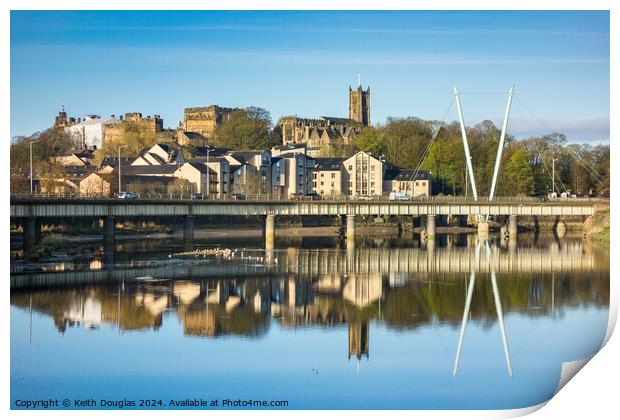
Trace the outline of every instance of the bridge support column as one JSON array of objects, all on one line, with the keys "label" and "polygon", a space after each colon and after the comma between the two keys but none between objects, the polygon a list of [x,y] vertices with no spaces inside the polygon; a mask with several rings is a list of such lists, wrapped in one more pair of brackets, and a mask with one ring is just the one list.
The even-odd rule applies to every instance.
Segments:
[{"label": "bridge support column", "polygon": [[508,226],[508,236],[516,238],[518,233],[518,220],[516,215],[509,215]]},{"label": "bridge support column", "polygon": [[354,214],[350,214],[346,216],[346,233],[347,241],[354,241],[355,237],[355,220],[356,216]]},{"label": "bridge support column", "polygon": [[489,232],[489,227],[488,223],[484,222],[479,222],[478,225],[478,234],[479,238],[485,239],[488,238]]},{"label": "bridge support column", "polygon": [[193,243],[194,239],[194,220],[193,216],[189,215],[188,215],[184,217],[183,239],[185,243]]},{"label": "bridge support column", "polygon": [[103,220],[103,232],[104,246],[114,245],[115,235],[114,231],[115,229],[115,218],[112,216],[106,216]]},{"label": "bridge support column", "polygon": [[436,215],[427,215],[426,228],[426,236],[429,238],[434,238],[436,234]]},{"label": "bridge support column", "polygon": [[22,224],[23,230],[23,243],[24,251],[29,252],[33,247],[40,240],[41,232],[40,233],[41,226],[40,221],[33,217],[29,217],[24,219]]},{"label": "bridge support column", "polygon": [[265,222],[265,249],[273,249],[275,241],[275,215],[266,215]]}]

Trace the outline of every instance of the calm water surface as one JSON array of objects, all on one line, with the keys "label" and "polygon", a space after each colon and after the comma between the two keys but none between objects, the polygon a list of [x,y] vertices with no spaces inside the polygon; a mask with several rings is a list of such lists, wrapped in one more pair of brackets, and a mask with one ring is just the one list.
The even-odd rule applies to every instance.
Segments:
[{"label": "calm water surface", "polygon": [[491,238],[486,244],[471,236],[449,236],[428,245],[414,239],[362,238],[351,248],[331,238],[278,238],[275,251],[264,251],[259,238],[236,238],[197,241],[192,248],[227,247],[238,250],[232,258],[177,255],[189,247],[171,240],[118,243],[114,252],[96,247],[81,257],[34,266],[13,259],[11,279],[11,400],[22,399],[181,399],[185,398],[287,400],[290,408],[519,408],[549,400],[557,387],[563,362],[584,358],[599,350],[607,327],[609,294],[609,253],[576,239],[548,239],[520,236],[518,245]]}]

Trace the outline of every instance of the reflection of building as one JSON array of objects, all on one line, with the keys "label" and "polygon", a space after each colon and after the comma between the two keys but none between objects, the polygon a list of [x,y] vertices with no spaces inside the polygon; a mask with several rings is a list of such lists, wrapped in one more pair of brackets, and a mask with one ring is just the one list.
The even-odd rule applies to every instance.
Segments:
[{"label": "reflection of building", "polygon": [[84,299],[83,298],[70,304],[64,313],[64,317],[70,324],[75,323],[78,325],[82,325],[87,328],[92,329],[97,328],[103,321],[102,307],[100,301],[96,300],[89,296]]},{"label": "reflection of building", "polygon": [[343,297],[358,307],[365,307],[382,298],[382,278],[380,273],[363,274],[353,273],[349,273],[348,280],[343,289]]},{"label": "reflection of building", "polygon": [[353,354],[359,361],[364,354],[368,360],[369,356],[369,325],[368,321],[350,321],[348,325],[348,359],[350,359]]}]

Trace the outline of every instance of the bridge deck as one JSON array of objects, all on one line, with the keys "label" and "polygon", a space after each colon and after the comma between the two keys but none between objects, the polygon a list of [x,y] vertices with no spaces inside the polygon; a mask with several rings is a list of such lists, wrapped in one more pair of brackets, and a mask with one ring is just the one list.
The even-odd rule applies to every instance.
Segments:
[{"label": "bridge deck", "polygon": [[230,216],[275,215],[298,216],[330,216],[350,214],[361,215],[403,215],[408,216],[431,215],[504,215],[531,216],[588,216],[594,214],[595,208],[600,202],[571,200],[561,201],[539,202],[528,200],[502,200],[497,202],[456,200],[452,201],[427,200],[398,202],[390,201],[236,201],[147,200],[86,199],[36,199],[12,198],[10,205],[10,217],[95,217],[116,216],[120,217],[153,216],[210,216],[219,215]]}]

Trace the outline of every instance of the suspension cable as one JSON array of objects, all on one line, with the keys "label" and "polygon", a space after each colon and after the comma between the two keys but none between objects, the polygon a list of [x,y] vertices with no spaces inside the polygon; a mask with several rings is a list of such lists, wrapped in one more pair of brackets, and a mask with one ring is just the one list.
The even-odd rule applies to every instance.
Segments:
[{"label": "suspension cable", "polygon": [[[585,170],[599,183],[605,181],[601,174],[589,163],[569,147],[564,147],[563,149],[568,151]],[[537,122],[542,123],[541,119],[532,111],[526,107],[517,97],[516,99],[517,101],[522,108],[534,118]]]},{"label": "suspension cable", "polygon": [[454,102],[454,97],[453,97],[442,117],[439,121],[439,125],[435,130],[420,159],[409,181],[415,180],[419,173],[419,171],[426,157],[430,151],[432,145],[438,136],[440,129],[446,124],[445,120]]},{"label": "suspension cable", "polygon": [[[546,162],[545,163],[544,155],[541,150],[535,138],[530,142],[534,147],[536,152],[540,158],[540,160],[542,163],[552,181],[554,180],[554,177]],[[565,192],[567,189],[561,178],[562,177],[557,176],[557,179],[560,183]],[[515,96],[517,106],[516,109],[518,110],[523,106],[519,100]]]}]

